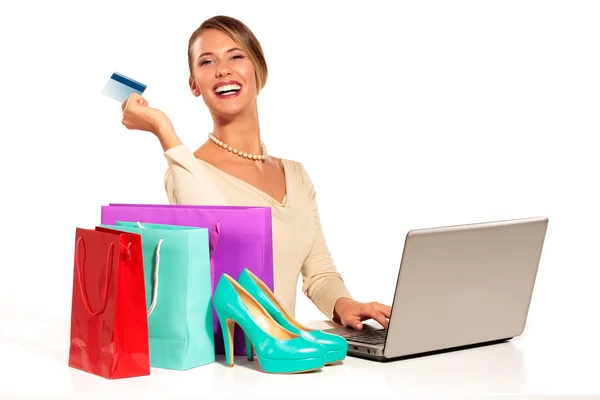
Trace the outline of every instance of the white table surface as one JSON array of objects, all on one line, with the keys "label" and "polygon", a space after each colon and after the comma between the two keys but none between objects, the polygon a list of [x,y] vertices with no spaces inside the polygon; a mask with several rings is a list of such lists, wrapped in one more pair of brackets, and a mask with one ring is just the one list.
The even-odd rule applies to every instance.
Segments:
[{"label": "white table surface", "polygon": [[[250,363],[243,357],[237,357],[234,368],[224,367],[223,356],[218,356],[216,363],[183,372],[152,368],[150,376],[117,380],[107,380],[68,367],[69,320],[30,318],[16,314],[3,317],[0,327],[0,397],[18,394],[40,395],[47,394],[76,398],[93,394],[100,398],[113,398],[116,394],[127,398],[147,398],[151,396],[219,398],[364,398],[397,398],[404,394],[413,398],[417,395],[437,395],[441,398],[483,394],[600,394],[600,355],[598,318],[590,316],[586,324],[579,319],[557,321],[553,323],[539,323],[529,320],[524,334],[508,343],[387,363],[382,363],[349,357],[340,365],[328,366],[318,372],[290,375],[277,375],[261,372],[256,362]],[[309,325],[320,328],[328,327],[327,323],[317,321]]]}]

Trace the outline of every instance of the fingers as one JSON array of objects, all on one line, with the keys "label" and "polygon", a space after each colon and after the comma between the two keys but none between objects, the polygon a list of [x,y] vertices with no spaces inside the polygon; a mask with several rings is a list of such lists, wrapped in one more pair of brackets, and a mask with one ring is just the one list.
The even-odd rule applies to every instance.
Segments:
[{"label": "fingers", "polygon": [[131,95],[123,104],[122,102],[122,111],[124,112],[127,107],[129,103],[132,99]]},{"label": "fingers", "polygon": [[354,302],[347,307],[346,305],[340,314],[340,318],[343,325],[358,330],[363,330],[363,325],[362,321],[370,319],[373,319],[379,323],[384,329],[388,329],[391,311],[391,307],[376,302],[366,303],[362,303]]},{"label": "fingers", "polygon": [[122,103],[121,107],[123,112],[126,109],[130,101],[142,105],[142,102],[145,102],[145,99],[135,92],[133,92],[126,101]]},{"label": "fingers", "polygon": [[343,320],[341,321],[344,326],[352,328],[357,330],[361,330],[363,326],[363,325],[360,319],[357,315],[352,314],[347,317],[341,319]]},{"label": "fingers", "polygon": [[374,308],[379,312],[383,314],[385,317],[389,319],[391,315],[391,307],[378,303],[373,303]]},{"label": "fingers", "polygon": [[345,321],[341,322],[346,326],[350,328],[353,328],[359,331],[363,328],[362,322],[361,321],[359,317],[355,315],[353,315]]},{"label": "fingers", "polygon": [[388,319],[390,314],[391,309],[388,311],[388,307],[375,302],[374,302],[372,303],[363,304],[363,308],[361,312],[363,319],[371,318],[378,322],[384,329],[388,329],[389,323]]},{"label": "fingers", "polygon": [[384,314],[378,311],[375,311],[371,317],[371,318],[375,319],[378,323],[382,325],[384,329],[388,329],[389,323],[388,319],[386,318]]}]

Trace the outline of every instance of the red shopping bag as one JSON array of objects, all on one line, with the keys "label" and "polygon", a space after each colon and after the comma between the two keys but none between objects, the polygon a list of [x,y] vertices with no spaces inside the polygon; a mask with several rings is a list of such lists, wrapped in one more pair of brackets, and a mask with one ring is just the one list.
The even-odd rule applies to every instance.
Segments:
[{"label": "red shopping bag", "polygon": [[150,375],[149,346],[141,235],[133,234],[98,227],[94,230],[77,228],[76,232],[71,320],[71,335],[69,361],[69,366],[109,379]]}]

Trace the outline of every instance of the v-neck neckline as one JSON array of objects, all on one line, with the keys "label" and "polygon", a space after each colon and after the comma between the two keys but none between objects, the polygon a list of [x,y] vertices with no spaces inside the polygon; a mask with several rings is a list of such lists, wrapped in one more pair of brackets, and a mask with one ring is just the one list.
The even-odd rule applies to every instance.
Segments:
[{"label": "v-neck neckline", "polygon": [[268,200],[280,207],[284,208],[288,208],[291,206],[290,201],[290,195],[289,172],[286,166],[285,159],[281,159],[282,167],[284,174],[285,188],[285,192],[282,201],[279,201],[264,191],[253,185],[221,169],[202,159],[195,157],[198,161],[209,167],[219,174],[227,177],[234,180],[239,183],[251,190],[264,197]]}]

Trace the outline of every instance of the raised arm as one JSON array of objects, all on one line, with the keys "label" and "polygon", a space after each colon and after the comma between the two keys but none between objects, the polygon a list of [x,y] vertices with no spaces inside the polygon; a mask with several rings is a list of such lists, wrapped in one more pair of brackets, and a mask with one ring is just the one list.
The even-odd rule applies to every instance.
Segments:
[{"label": "raised arm", "polygon": [[166,150],[164,154],[168,163],[168,167],[164,177],[164,187],[170,204],[191,205],[227,205],[227,202],[223,195],[208,175],[201,163],[186,145],[182,144]]},{"label": "raised arm", "polygon": [[164,176],[164,187],[170,204],[193,205],[227,205],[226,201],[219,190],[207,174],[200,161],[196,158],[191,150],[179,140],[171,124],[164,123],[158,127],[157,135],[162,145],[167,162],[168,168]]},{"label": "raised arm", "polygon": [[195,205],[227,205],[225,199],[205,171],[204,167],[187,146],[183,145],[175,131],[172,123],[165,113],[158,109],[149,107],[148,101],[136,93],[132,93],[126,102],[122,103],[123,118],[121,123],[131,130],[139,130],[151,132],[157,137],[161,145],[168,164],[168,169],[164,176],[164,186],[170,204]]}]

